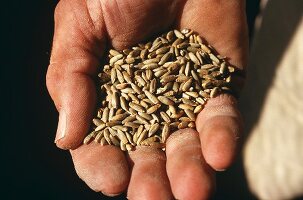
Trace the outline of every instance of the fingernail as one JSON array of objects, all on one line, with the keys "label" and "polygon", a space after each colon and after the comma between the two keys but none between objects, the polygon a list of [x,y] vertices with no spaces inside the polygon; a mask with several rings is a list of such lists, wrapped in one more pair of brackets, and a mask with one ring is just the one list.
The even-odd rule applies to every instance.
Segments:
[{"label": "fingernail", "polygon": [[57,130],[55,139],[55,143],[56,143],[61,139],[65,137],[66,127],[66,120],[67,122],[66,112],[62,109],[61,109],[59,114],[59,118]]},{"label": "fingernail", "polygon": [[215,171],[219,172],[223,172],[227,170],[225,169],[215,169]]},{"label": "fingernail", "polygon": [[112,197],[120,195],[122,193],[118,193],[114,194],[108,193],[101,191],[102,194],[106,196]]}]

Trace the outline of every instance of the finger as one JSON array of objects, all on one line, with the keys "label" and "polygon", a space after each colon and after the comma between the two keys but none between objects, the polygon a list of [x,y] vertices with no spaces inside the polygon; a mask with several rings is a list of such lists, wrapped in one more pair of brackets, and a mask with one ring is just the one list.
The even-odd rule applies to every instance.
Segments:
[{"label": "finger", "polygon": [[248,35],[245,10],[245,0],[214,1],[212,0],[193,0],[187,2],[184,7],[179,21],[177,25],[182,28],[189,28],[197,32],[206,39],[207,42],[213,46],[217,50],[219,54],[226,56],[230,59],[230,63],[241,68],[245,66],[246,64],[248,53]]},{"label": "finger", "polygon": [[75,167],[75,169],[78,175],[89,187],[95,191],[104,193],[104,194],[112,196],[117,195],[122,192],[126,190],[129,180],[130,174],[128,164],[125,156],[122,151],[118,148],[114,146],[102,146],[94,142],[93,142],[88,145],[83,145],[75,150],[71,150],[72,157]]},{"label": "finger", "polygon": [[239,142],[239,138],[241,134],[243,125],[241,117],[236,105],[236,101],[234,97],[226,94],[222,94],[217,97],[209,100],[202,111],[198,114],[196,121],[197,131],[199,132],[203,154],[207,163],[215,169],[218,170],[223,170],[227,168],[231,164],[235,157],[237,151],[237,147]]},{"label": "finger", "polygon": [[[77,147],[82,141],[89,128],[90,123],[95,105],[95,101],[96,97],[94,83],[92,78],[96,73],[99,62],[99,57],[102,53],[102,48],[104,48],[103,36],[102,20],[92,22],[91,15],[96,16],[96,14],[88,13],[85,1],[75,0],[77,1],[61,0],[56,8],[55,15],[55,31],[51,59],[47,74],[46,81],[49,92],[59,112],[59,119],[57,132],[55,141],[58,147],[65,149],[72,149]],[[99,30],[99,34],[94,33]]]},{"label": "finger", "polygon": [[173,194],[176,199],[181,199],[188,200],[186,199],[195,200],[208,199],[214,190],[215,186],[215,182],[214,171],[208,165],[205,161],[202,154],[200,141],[198,132],[192,129],[182,129],[172,134],[168,139],[166,144],[167,166],[167,172],[170,182]]},{"label": "finger", "polygon": [[158,149],[150,147],[139,147],[134,151],[129,153],[130,159],[133,165],[131,177],[130,182],[128,188],[128,198],[134,200],[139,200],[143,199],[148,200],[148,199],[153,200],[155,199],[160,200],[167,200],[172,199],[172,195],[170,187],[168,178],[166,172],[166,160],[164,152]]}]

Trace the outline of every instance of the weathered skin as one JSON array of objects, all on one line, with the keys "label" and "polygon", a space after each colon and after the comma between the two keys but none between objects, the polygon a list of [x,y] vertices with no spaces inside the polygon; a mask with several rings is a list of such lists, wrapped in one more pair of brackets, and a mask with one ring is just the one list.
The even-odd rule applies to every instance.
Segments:
[{"label": "weathered skin", "polygon": [[[119,49],[131,46],[154,35],[168,30],[173,27],[194,29],[216,48],[219,53],[230,58],[230,63],[241,68],[246,65],[247,53],[247,33],[245,13],[245,4],[243,0],[176,0],[154,0],[150,1],[136,0],[61,0],[56,8],[55,17],[55,30],[53,46],[49,69],[47,75],[47,85],[50,93],[60,114],[57,135],[55,141],[59,148],[70,149],[78,175],[94,190],[113,195],[127,191],[129,199],[170,199],[174,197],[178,199],[207,199],[214,190],[215,181],[214,176],[215,170],[221,170],[227,168],[232,162],[236,152],[236,148],[242,125],[235,99],[227,95],[222,95],[210,101],[199,115],[197,121],[197,131],[186,129],[178,132],[168,141],[166,154],[159,150],[141,147],[126,158],[120,149],[110,146],[103,146],[92,144],[85,146],[80,144],[87,133],[92,118],[96,100],[95,86],[93,81],[100,61],[103,57],[104,50],[110,46]],[[188,160],[185,164],[182,160]]]}]

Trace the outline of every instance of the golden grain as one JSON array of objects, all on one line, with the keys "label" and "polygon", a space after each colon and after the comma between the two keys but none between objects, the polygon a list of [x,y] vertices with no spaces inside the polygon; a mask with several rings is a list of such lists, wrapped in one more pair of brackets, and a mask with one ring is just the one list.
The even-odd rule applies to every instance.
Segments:
[{"label": "golden grain", "polygon": [[100,102],[101,107],[97,112],[97,117],[92,120],[94,125],[94,130],[87,135],[83,142],[87,144],[93,140],[103,145],[108,144],[118,146],[124,151],[132,151],[136,145],[144,145],[165,149],[165,143],[170,133],[178,129],[187,128],[195,128],[195,123],[196,115],[202,111],[206,101],[210,98],[214,98],[222,92],[227,92],[232,93],[231,86],[234,80],[233,76],[237,69],[226,62],[224,56],[217,55],[212,47],[204,42],[203,39],[192,30],[188,29],[180,30],[172,30],[156,38],[152,42],[141,43],[134,47],[120,51],[109,49],[108,64],[104,65],[103,72],[98,74],[100,81],[102,98]]}]

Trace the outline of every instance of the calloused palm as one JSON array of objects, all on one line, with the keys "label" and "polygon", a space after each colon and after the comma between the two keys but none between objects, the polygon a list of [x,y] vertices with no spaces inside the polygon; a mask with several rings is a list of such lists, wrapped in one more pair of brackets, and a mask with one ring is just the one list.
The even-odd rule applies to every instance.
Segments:
[{"label": "calloused palm", "polygon": [[57,133],[55,141],[58,147],[65,149],[70,149],[77,173],[93,190],[102,192],[109,195],[115,195],[127,190],[128,198],[133,199],[198,199],[207,199],[214,189],[215,182],[214,177],[215,170],[221,170],[227,168],[232,162],[236,152],[237,142],[242,126],[235,99],[227,95],[222,95],[209,101],[202,112],[198,116],[196,123],[198,130],[184,129],[172,134],[167,143],[166,152],[149,147],[142,147],[126,155],[119,148],[112,146],[104,146],[94,143],[87,145],[81,145],[83,139],[88,131],[95,108],[96,94],[94,79],[105,49],[111,46],[117,49],[123,49],[172,28],[189,28],[195,30],[217,49],[219,53],[230,58],[230,63],[236,66],[241,67],[245,65],[247,54],[247,36],[244,0],[98,0],[60,0],[55,12],[55,30],[51,60],[47,75],[47,85],[50,93],[60,114]]}]

